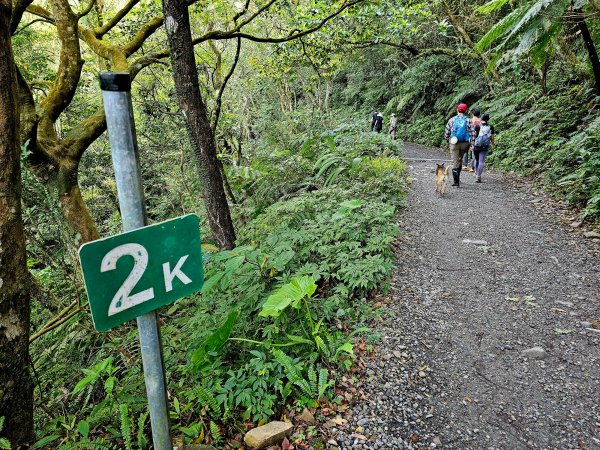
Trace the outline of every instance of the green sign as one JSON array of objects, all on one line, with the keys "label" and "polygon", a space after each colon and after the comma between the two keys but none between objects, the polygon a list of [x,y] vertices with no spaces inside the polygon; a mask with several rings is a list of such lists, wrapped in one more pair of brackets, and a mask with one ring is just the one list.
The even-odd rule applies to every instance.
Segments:
[{"label": "green sign", "polygon": [[182,217],[82,245],[79,254],[94,324],[97,331],[105,331],[202,289],[204,278],[198,216],[188,215]]}]

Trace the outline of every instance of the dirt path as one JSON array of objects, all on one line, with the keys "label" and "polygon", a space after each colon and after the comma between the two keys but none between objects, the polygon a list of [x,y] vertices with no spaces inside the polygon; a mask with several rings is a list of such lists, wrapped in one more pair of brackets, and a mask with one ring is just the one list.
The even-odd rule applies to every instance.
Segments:
[{"label": "dirt path", "polygon": [[[471,173],[463,174],[463,185],[458,189],[448,186],[447,196],[439,199],[434,192],[433,162],[415,162],[412,158],[443,159],[448,157],[435,150],[408,144],[405,149],[413,182],[401,225],[402,235],[395,278],[387,307],[375,330],[380,336],[374,356],[368,360],[364,379],[353,382],[363,395],[347,414],[348,423],[334,429],[327,448],[400,449],[434,448],[455,449],[600,449],[600,333],[594,320],[600,319],[600,293],[598,245],[566,232],[561,226],[542,216],[527,197],[496,174],[484,174],[484,184],[475,184]],[[542,347],[526,358],[522,351]]]}]

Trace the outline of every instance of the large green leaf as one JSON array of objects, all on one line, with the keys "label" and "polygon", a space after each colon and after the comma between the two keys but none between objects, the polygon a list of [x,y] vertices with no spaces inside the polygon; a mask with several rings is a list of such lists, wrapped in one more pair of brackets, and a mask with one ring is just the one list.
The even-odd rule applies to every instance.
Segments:
[{"label": "large green leaf", "polygon": [[523,15],[528,9],[528,5],[523,5],[513,11],[492,27],[480,40],[475,46],[475,50],[480,52],[489,48],[496,40],[510,31],[521,19]]},{"label": "large green leaf", "polygon": [[263,305],[259,315],[265,317],[277,317],[291,304],[293,307],[298,308],[302,299],[306,296],[310,297],[316,290],[317,286],[312,276],[306,276],[305,277],[295,278],[294,279],[271,294]]},{"label": "large green leaf", "polygon": [[492,0],[482,5],[475,9],[475,13],[489,14],[497,10],[502,8],[505,5],[511,1],[509,0]]},{"label": "large green leaf", "polygon": [[211,353],[215,353],[221,350],[229,338],[236,321],[239,314],[239,310],[235,310],[230,312],[225,323],[218,328],[214,333],[207,337],[197,350],[193,354],[191,359],[192,365],[195,370],[200,370],[209,360]]}]

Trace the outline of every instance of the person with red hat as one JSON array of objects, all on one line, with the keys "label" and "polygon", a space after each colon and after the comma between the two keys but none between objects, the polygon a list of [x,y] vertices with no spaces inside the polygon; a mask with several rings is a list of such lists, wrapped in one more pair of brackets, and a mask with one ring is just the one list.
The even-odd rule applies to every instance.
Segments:
[{"label": "person with red hat", "polygon": [[472,121],[466,115],[468,107],[465,103],[460,103],[457,108],[457,115],[449,119],[445,128],[444,137],[448,140],[451,154],[453,167],[452,172],[454,181],[452,185],[458,187],[460,184],[460,175],[462,168],[462,158],[468,152],[474,138],[474,131]]}]

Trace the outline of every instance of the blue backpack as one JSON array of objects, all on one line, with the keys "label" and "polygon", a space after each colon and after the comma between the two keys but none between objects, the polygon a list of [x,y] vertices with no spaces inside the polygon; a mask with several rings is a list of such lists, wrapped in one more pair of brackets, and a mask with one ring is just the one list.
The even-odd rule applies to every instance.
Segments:
[{"label": "blue backpack", "polygon": [[470,137],[467,126],[467,117],[463,115],[458,115],[454,117],[451,135],[451,137],[457,137],[458,142],[468,142],[470,139]]}]

